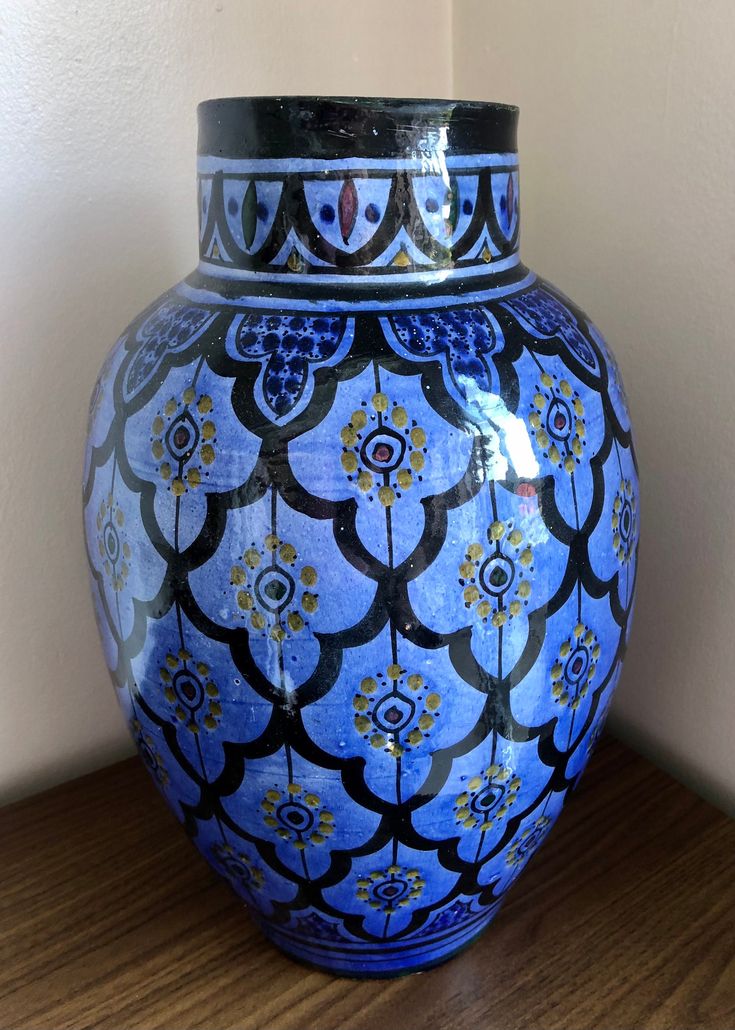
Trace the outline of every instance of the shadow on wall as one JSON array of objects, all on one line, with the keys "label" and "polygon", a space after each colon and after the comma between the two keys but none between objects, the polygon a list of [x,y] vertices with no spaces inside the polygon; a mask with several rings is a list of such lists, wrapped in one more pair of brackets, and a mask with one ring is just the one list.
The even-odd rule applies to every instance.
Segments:
[{"label": "shadow on wall", "polygon": [[[723,810],[735,815],[735,781],[725,756],[732,756],[732,692],[724,668],[733,669],[735,636],[730,625],[732,571],[721,557],[731,551],[731,475],[722,468],[712,447],[715,438],[729,439],[727,427],[716,425],[718,406],[715,395],[732,375],[726,370],[718,385],[717,366],[707,345],[709,293],[670,268],[672,257],[663,247],[659,262],[628,270],[629,282],[611,278],[602,267],[587,273],[600,279],[595,288],[609,293],[595,301],[595,311],[613,307],[610,317],[599,316],[619,357],[631,404],[641,485],[641,537],[638,588],[632,639],[620,688],[611,712],[612,730]],[[686,321],[677,320],[682,295],[688,298]],[[648,230],[652,239],[660,238],[660,230],[652,223]]]},{"label": "shadow on wall", "polygon": [[[523,260],[583,305],[616,353],[630,402],[640,474],[641,538],[637,601],[629,652],[611,712],[611,729],[723,809],[735,813],[735,750],[732,745],[735,699],[731,683],[735,657],[732,515],[735,487],[732,471],[730,415],[735,375],[731,327],[735,318],[735,296],[731,284],[735,207],[724,202],[733,171],[726,146],[713,153],[705,183],[677,131],[664,126],[665,99],[655,91],[644,104],[623,103],[607,88],[605,76],[591,82],[589,95],[579,93],[573,71],[557,71],[560,108],[574,101],[573,114],[562,123],[530,85],[521,90]],[[552,60],[543,57],[540,74]],[[702,189],[705,202],[693,203]],[[620,170],[636,169],[632,178]],[[569,160],[557,159],[561,148]]]},{"label": "shadow on wall", "polygon": [[[107,350],[136,313],[194,265],[192,226],[171,225],[172,201],[164,210],[155,194],[142,194],[138,176],[127,191],[93,196],[69,196],[65,187],[62,204],[52,190],[13,196],[13,205],[27,214],[15,264],[5,283],[12,334],[6,351],[5,403],[10,435],[8,455],[11,490],[2,492],[5,584],[0,601],[0,643],[4,644],[3,717],[0,723],[0,801],[11,800],[133,752],[101,653],[88,589],[81,514],[81,479],[89,397]],[[181,268],[182,255],[191,258],[190,267]],[[189,206],[194,219],[195,203],[192,188]],[[178,243],[187,234],[186,247]]]}]

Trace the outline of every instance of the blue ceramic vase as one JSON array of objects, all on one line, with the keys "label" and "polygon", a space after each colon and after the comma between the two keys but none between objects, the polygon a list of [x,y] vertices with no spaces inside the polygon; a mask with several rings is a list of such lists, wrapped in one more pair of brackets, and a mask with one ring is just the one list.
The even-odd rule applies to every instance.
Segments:
[{"label": "blue ceramic vase", "polygon": [[616,364],[598,330],[575,305],[520,263],[516,109],[497,104],[363,99],[261,98],[208,101],[199,108],[198,196],[200,231],[198,269],[134,319],[110,352],[93,394],[84,480],[85,525],[93,595],[106,659],[130,730],[157,785],[201,853],[241,896],[269,939],[295,958],[349,976],[385,976],[426,968],[451,956],[486,929],[515,880],[548,834],[591,753],[620,674],[633,605],[638,537],[637,478],[626,399]]}]

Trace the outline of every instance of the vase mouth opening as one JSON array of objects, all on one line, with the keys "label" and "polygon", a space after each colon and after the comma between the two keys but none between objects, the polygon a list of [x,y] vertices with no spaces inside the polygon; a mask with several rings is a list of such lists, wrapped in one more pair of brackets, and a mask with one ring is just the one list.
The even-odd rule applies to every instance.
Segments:
[{"label": "vase mouth opening", "polygon": [[515,153],[518,107],[493,102],[440,99],[316,96],[267,96],[216,98],[198,104],[199,154],[231,158],[267,159],[365,157],[399,158],[441,152],[448,154],[482,154]]}]

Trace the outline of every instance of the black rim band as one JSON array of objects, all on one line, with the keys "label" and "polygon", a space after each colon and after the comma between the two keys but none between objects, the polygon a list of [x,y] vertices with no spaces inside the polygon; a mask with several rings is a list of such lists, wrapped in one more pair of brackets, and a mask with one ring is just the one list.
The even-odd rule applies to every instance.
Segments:
[{"label": "black rim band", "polygon": [[198,108],[199,139],[197,153],[227,158],[280,159],[292,157],[339,158],[398,158],[440,151],[446,154],[482,154],[515,152],[518,109],[508,105],[471,101],[293,96],[213,99],[201,103]]}]

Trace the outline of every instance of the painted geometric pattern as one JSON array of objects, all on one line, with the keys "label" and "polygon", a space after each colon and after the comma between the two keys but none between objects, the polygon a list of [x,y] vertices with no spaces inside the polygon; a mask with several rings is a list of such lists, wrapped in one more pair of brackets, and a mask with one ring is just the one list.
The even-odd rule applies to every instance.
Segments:
[{"label": "painted geometric pattern", "polygon": [[395,163],[369,170],[345,167],[338,161],[326,161],[317,171],[262,172],[230,160],[225,166],[210,168],[212,157],[199,173],[200,257],[210,271],[232,269],[286,276],[292,281],[328,275],[332,278],[369,275],[394,276],[416,270],[492,271],[518,263],[518,167],[515,153],[498,162],[495,156],[476,157],[469,168],[458,165],[438,171],[395,169]]},{"label": "painted geometric pattern", "polygon": [[[554,290],[537,280],[524,295],[412,315],[334,312],[324,318],[199,305],[173,291],[124,334],[106,365],[92,405],[84,491],[86,532],[94,598],[107,661],[135,740],[158,787],[206,857],[253,908],[275,940],[341,969],[364,953],[430,957],[478,933],[550,830],[599,733],[625,652],[635,586],[639,524],[637,471],[620,378],[597,331]],[[336,230],[346,237],[362,201],[335,199]],[[257,239],[258,191],[253,208],[243,239]]]}]

